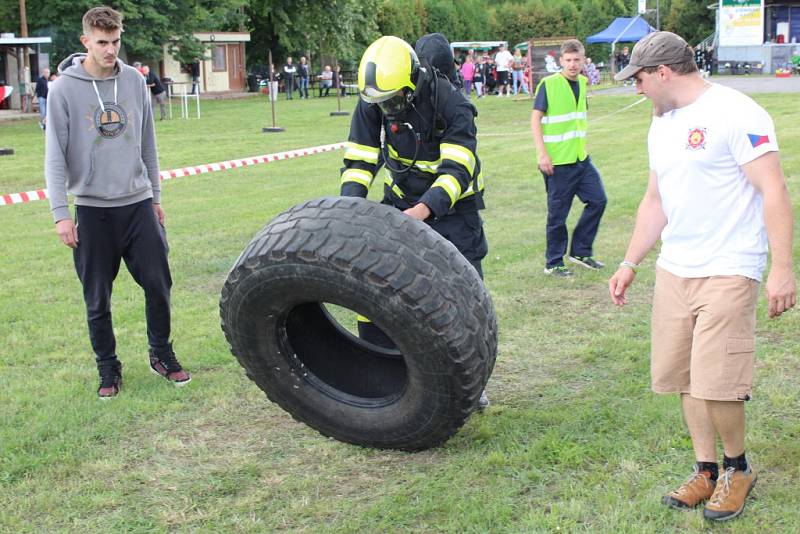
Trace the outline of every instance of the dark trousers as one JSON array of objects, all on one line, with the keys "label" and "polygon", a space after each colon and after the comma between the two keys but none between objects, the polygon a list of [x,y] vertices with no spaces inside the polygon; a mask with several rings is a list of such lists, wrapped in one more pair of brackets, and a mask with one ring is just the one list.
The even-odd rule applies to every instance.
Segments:
[{"label": "dark trousers", "polygon": [[293,76],[288,76],[285,80],[285,90],[287,97],[287,99],[293,99],[294,85],[294,80]]},{"label": "dark trousers", "polygon": [[111,302],[112,287],[123,259],[134,280],[144,289],[148,341],[151,348],[158,350],[168,346],[170,334],[170,291],[172,283],[167,257],[168,251],[165,231],[158,222],[153,209],[151,199],[127,206],[111,208],[76,206],[76,214],[79,243],[73,254],[76,271],[83,287],[91,345],[96,355],[98,367],[116,365],[116,343],[112,325]]},{"label": "dark trousers", "polygon": [[[432,229],[441,235],[455,246],[476,270],[483,280],[481,261],[486,255],[488,251],[488,246],[479,212],[475,211],[449,213],[438,220],[432,220],[426,221]],[[387,335],[371,322],[358,321],[359,338],[384,348],[394,349],[395,345]]]},{"label": "dark trousers", "polygon": [[582,215],[573,231],[570,252],[571,256],[593,256],[593,243],[606,205],[607,199],[600,176],[588,156],[584,161],[573,164],[554,166],[554,173],[550,176],[544,175],[548,206],[546,234],[547,247],[546,252],[546,264],[548,268],[563,264],[563,258],[567,251],[568,237],[566,222],[573,200],[576,195],[585,205]]}]

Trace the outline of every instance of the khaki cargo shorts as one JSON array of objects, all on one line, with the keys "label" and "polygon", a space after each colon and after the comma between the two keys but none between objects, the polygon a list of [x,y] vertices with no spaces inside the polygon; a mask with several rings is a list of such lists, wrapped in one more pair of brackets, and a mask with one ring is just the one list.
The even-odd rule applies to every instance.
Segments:
[{"label": "khaki cargo shorts", "polygon": [[698,399],[725,401],[749,400],[753,381],[755,338],[755,310],[758,297],[759,282],[743,276],[715,276],[703,278],[681,278],[657,267],[652,316],[651,375],[653,391],[657,393],[687,393]]}]

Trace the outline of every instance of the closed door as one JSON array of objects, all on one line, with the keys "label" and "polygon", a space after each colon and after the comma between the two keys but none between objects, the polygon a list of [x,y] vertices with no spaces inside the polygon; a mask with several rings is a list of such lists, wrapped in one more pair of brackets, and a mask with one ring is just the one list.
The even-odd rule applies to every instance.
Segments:
[{"label": "closed door", "polygon": [[233,91],[242,91],[244,88],[244,65],[242,49],[243,48],[241,44],[228,44],[227,47],[228,63],[229,85],[229,89]]}]

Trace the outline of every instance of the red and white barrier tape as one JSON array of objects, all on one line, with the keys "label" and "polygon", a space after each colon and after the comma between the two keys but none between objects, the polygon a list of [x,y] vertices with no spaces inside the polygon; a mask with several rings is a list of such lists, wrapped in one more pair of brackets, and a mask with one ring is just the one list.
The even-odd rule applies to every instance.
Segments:
[{"label": "red and white barrier tape", "polygon": [[[336,150],[343,148],[347,143],[342,142],[331,144],[294,150],[245,158],[176,169],[159,172],[161,181],[176,178],[226,170],[275,161],[300,157]],[[49,198],[46,189],[32,191],[0,195],[0,206],[25,203]]]}]

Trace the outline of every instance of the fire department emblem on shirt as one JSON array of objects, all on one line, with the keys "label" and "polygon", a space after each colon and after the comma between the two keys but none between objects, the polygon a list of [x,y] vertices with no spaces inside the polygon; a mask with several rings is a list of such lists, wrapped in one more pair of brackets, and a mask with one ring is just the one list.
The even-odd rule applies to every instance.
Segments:
[{"label": "fire department emblem on shirt", "polygon": [[706,140],[706,128],[694,128],[689,131],[686,148],[692,150],[699,150],[705,148]]},{"label": "fire department emblem on shirt", "polygon": [[95,112],[94,117],[94,125],[98,132],[105,138],[115,138],[122,134],[126,129],[128,120],[127,115],[123,108],[114,103],[104,102],[104,109],[98,107]]}]

